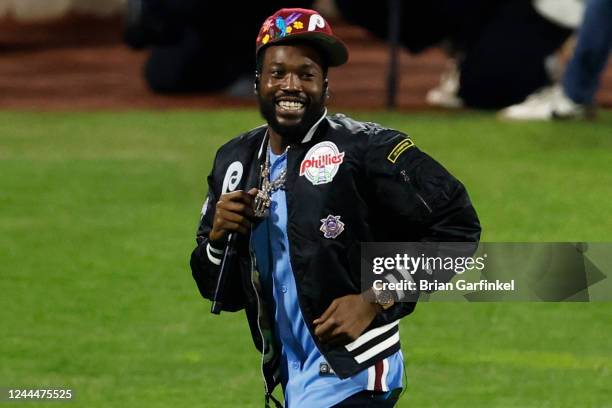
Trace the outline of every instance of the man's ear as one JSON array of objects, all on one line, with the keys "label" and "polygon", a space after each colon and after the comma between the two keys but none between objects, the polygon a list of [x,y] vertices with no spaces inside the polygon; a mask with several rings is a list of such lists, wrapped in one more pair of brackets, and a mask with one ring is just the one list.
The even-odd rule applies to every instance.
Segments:
[{"label": "man's ear", "polygon": [[328,85],[329,83],[328,78],[324,78],[324,82],[323,87],[324,95],[327,99],[329,96]]}]

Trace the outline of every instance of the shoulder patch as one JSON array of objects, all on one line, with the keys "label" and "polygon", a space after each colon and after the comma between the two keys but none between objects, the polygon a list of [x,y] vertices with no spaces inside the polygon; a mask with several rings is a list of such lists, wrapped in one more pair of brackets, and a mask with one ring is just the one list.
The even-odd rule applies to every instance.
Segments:
[{"label": "shoulder patch", "polygon": [[405,138],[396,145],[390,153],[387,158],[391,163],[395,163],[400,155],[404,152],[410,148],[414,146],[414,144],[411,139],[407,138]]}]

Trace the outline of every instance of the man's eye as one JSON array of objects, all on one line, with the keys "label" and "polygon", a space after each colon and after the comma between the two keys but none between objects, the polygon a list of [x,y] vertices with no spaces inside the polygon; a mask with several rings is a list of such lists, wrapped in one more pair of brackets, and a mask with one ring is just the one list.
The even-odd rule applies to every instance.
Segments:
[{"label": "man's eye", "polygon": [[272,72],[271,70],[271,75],[276,78],[282,77],[283,73],[282,71],[278,70],[273,70]]}]

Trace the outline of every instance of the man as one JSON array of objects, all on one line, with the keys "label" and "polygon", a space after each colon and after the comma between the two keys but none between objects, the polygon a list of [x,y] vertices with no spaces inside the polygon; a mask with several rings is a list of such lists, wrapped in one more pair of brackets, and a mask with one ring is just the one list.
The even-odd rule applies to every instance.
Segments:
[{"label": "man", "polygon": [[[360,287],[360,242],[375,241],[477,241],[481,229],[464,187],[435,161],[420,151],[404,134],[375,124],[357,122],[343,115],[326,116],[327,69],[347,62],[348,50],[318,13],[305,9],[282,9],[265,21],[258,36],[256,46],[257,67],[255,87],[262,115],[268,123],[237,137],[219,149],[208,181],[209,189],[191,261],[192,273],[204,298],[214,299],[222,263],[226,275],[220,302],[226,311],[245,309],[256,347],[261,351],[267,403],[271,399],[278,404],[271,394],[277,383],[282,383],[287,407],[345,407],[356,406],[393,407],[402,388],[403,360],[400,348],[398,320],[413,311],[415,303],[399,302]],[[225,254],[234,248],[238,255],[233,264]],[[375,301],[370,301],[366,295],[373,294]]]},{"label": "man", "polygon": [[568,63],[560,83],[553,86],[541,89],[531,95],[524,101],[518,104],[507,107],[499,112],[499,118],[505,120],[519,120],[591,119],[595,118],[596,96],[612,47],[612,3],[608,0],[588,0],[586,4],[583,21],[578,31],[574,52]]},{"label": "man", "polygon": [[[455,108],[463,106],[481,109],[501,108],[520,101],[533,91],[550,83],[549,73],[544,62],[571,35],[571,30],[544,15],[534,6],[535,0],[433,0],[429,1],[401,1],[400,17],[402,24],[399,41],[410,53],[417,54],[433,46],[442,46],[452,59],[442,77],[439,85],[428,93],[427,102],[436,106]],[[336,0],[342,16],[352,23],[359,24],[383,39],[389,34],[387,25],[390,2],[378,2],[375,7],[370,3],[347,0]],[[549,0],[556,5],[577,0]]]}]

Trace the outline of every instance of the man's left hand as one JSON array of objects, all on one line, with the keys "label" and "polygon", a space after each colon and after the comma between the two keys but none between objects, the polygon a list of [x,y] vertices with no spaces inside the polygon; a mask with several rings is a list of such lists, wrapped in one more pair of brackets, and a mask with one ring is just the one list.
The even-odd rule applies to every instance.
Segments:
[{"label": "man's left hand", "polygon": [[315,328],[314,334],[321,342],[329,344],[333,346],[347,344],[359,337],[371,323],[376,315],[381,309],[380,305],[368,301],[361,295],[355,294],[353,295],[348,295],[335,299],[323,314],[318,318],[313,321]]}]

